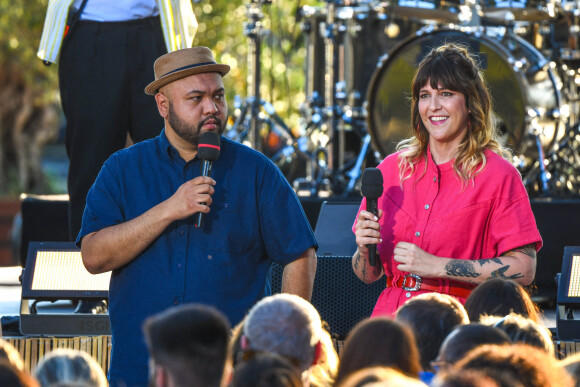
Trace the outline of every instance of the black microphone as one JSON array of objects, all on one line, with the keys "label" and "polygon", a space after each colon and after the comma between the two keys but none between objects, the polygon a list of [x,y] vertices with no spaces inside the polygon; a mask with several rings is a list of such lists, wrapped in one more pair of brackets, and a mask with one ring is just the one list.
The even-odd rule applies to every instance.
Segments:
[{"label": "black microphone", "polygon": [[[212,163],[219,158],[220,150],[220,137],[217,133],[211,132],[204,132],[200,138],[197,151],[197,155],[200,160],[202,160],[200,171],[200,176],[211,176],[211,171]],[[199,212],[194,215],[195,226],[199,228],[203,226],[203,212]]]},{"label": "black microphone", "polygon": [[[366,168],[362,175],[361,184],[361,193],[366,199],[366,210],[372,213],[376,216],[378,216],[378,203],[377,199],[383,195],[383,176],[381,171],[376,168]],[[370,244],[366,246],[369,250],[369,262],[371,266],[376,266],[377,257],[376,244]]]}]

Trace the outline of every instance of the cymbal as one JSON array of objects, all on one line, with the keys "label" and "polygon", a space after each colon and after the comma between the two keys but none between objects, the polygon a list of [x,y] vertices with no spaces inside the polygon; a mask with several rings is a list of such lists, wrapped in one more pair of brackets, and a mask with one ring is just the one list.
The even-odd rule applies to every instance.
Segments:
[{"label": "cymbal", "polygon": [[441,23],[458,23],[459,19],[458,12],[444,7],[436,9],[405,6],[398,5],[387,3],[383,3],[383,11],[390,16],[420,21],[429,21]]},{"label": "cymbal", "polygon": [[504,8],[488,8],[483,10],[483,18],[498,23],[505,23],[515,21],[521,21],[538,22],[553,19],[553,16],[545,10],[532,8],[519,8],[508,7]]}]

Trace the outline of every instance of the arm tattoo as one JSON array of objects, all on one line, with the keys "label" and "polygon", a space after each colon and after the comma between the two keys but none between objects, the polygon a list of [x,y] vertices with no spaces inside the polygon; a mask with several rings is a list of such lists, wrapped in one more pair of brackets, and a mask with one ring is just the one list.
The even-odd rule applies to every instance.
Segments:
[{"label": "arm tattoo", "polygon": [[511,275],[507,276],[504,274],[510,267],[510,265],[506,265],[492,272],[491,273],[491,277],[497,277],[505,279],[516,279],[525,277],[520,273],[518,273]]},{"label": "arm tattoo", "polygon": [[509,251],[501,255],[509,255],[510,252],[518,252],[526,255],[532,258],[532,259],[536,259],[536,252],[535,245],[532,243]]},{"label": "arm tattoo", "polygon": [[498,259],[496,256],[496,258],[484,259],[478,259],[477,261],[480,265],[480,267],[488,263],[495,262],[495,263],[502,264],[502,262],[499,257]]},{"label": "arm tattoo", "polygon": [[[359,252],[357,251],[354,263],[354,267],[356,270],[360,270],[360,272],[365,280],[367,279],[368,268],[367,267],[367,261],[365,260],[361,260],[361,257]],[[374,275],[377,276],[379,275],[380,266],[378,267],[373,267],[369,265]],[[362,263],[362,267],[360,267],[361,262]]]},{"label": "arm tattoo", "polygon": [[476,272],[474,264],[470,261],[466,260],[459,260],[455,259],[448,262],[445,267],[446,273],[447,275],[459,277],[465,277],[472,278],[480,276],[482,274]]}]

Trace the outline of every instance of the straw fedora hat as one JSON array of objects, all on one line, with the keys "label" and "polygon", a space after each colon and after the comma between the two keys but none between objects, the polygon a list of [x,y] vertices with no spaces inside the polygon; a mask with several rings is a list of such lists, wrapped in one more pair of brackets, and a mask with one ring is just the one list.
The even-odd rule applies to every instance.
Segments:
[{"label": "straw fedora hat", "polygon": [[200,47],[187,48],[168,53],[160,57],[155,61],[154,66],[155,80],[144,89],[146,94],[155,95],[162,86],[182,78],[195,74],[211,72],[217,72],[224,76],[229,72],[230,66],[216,63],[210,48],[200,46]]}]

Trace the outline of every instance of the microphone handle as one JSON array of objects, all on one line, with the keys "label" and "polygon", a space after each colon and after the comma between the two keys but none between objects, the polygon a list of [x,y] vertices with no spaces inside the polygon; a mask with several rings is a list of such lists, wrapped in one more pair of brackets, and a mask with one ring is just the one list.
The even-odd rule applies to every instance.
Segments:
[{"label": "microphone handle", "polygon": [[[369,262],[371,266],[376,267],[377,265],[377,249],[376,244],[368,244],[367,247],[369,251]],[[367,210],[376,216],[378,216],[378,200],[375,198],[367,198]]]},{"label": "microphone handle", "polygon": [[[211,172],[212,162],[207,160],[203,160],[201,166],[200,176],[210,176]],[[203,217],[204,213],[202,212],[198,212],[194,214],[194,223],[197,228],[201,228],[203,225]],[[204,204],[206,203],[202,203],[200,204]]]}]

